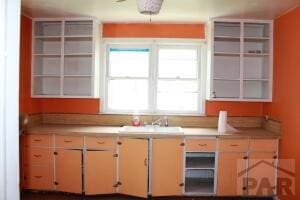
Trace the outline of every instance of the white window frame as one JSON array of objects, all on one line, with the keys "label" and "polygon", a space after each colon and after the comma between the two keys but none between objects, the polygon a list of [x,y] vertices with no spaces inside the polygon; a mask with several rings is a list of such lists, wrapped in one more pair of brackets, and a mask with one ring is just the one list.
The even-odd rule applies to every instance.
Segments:
[{"label": "white window frame", "polygon": [[[107,97],[108,93],[107,89],[108,87],[109,73],[109,48],[149,48],[150,52],[149,67],[149,86],[148,90],[149,104],[149,110],[139,110],[139,114],[172,114],[195,115],[199,115],[201,116],[205,114],[206,85],[206,45],[205,40],[199,39],[155,39],[151,38],[139,39],[134,38],[130,39],[114,38],[105,38],[103,42],[101,50],[102,60],[100,70],[100,113],[109,114],[137,114],[132,110],[112,110],[108,109],[108,104]],[[198,84],[198,107],[196,111],[175,111],[159,110],[156,108],[157,94],[157,84],[158,80],[195,80],[197,79],[183,78],[158,78],[158,51],[160,48],[177,49],[182,48],[197,49],[198,55],[198,65],[199,67],[197,76]],[[125,79],[131,79],[130,77]]]}]

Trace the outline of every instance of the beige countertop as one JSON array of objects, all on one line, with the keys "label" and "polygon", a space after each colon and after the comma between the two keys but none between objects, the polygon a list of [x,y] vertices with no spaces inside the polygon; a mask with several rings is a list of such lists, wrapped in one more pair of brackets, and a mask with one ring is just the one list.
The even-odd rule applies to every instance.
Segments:
[{"label": "beige countertop", "polygon": [[271,132],[260,128],[240,128],[237,132],[233,133],[232,132],[226,133],[218,133],[217,128],[183,128],[184,134],[160,133],[119,133],[121,127],[106,126],[102,126],[76,125],[54,125],[42,124],[27,129],[25,132],[27,134],[47,134],[70,135],[82,135],[89,136],[87,135],[96,136],[111,136],[138,137],[240,137],[263,138],[276,138],[280,137],[280,134]]}]

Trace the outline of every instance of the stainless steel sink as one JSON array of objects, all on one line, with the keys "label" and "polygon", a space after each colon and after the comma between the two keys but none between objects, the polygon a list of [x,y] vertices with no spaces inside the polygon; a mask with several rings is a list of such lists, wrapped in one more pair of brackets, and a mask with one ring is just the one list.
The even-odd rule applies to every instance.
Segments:
[{"label": "stainless steel sink", "polygon": [[133,126],[123,126],[120,131],[120,133],[143,133],[160,134],[183,134],[183,129],[180,127],[165,127],[155,126],[149,125],[151,126],[141,126],[137,127]]}]

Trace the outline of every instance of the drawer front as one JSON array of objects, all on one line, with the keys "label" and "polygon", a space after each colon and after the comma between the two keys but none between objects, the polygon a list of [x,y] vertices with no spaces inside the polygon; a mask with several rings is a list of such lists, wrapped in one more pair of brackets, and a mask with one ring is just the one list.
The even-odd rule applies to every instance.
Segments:
[{"label": "drawer front", "polygon": [[53,147],[53,136],[51,135],[26,135],[24,139],[25,146],[32,147]]},{"label": "drawer front", "polygon": [[249,141],[248,139],[220,139],[219,142],[219,151],[232,152],[244,152],[248,151]]},{"label": "drawer front", "polygon": [[52,163],[53,159],[53,149],[49,148],[40,148],[26,147],[28,148],[24,148],[24,161],[23,159],[24,164],[29,165],[35,164],[38,165],[49,165]]},{"label": "drawer front", "polygon": [[116,138],[110,137],[86,137],[85,140],[87,149],[88,148],[105,149],[116,149]]},{"label": "drawer front", "polygon": [[56,147],[67,148],[83,148],[84,144],[83,146],[83,137],[81,136],[58,136],[58,134],[55,138]]},{"label": "drawer front", "polygon": [[216,139],[187,139],[186,142],[186,151],[216,151]]},{"label": "drawer front", "polygon": [[47,190],[53,190],[53,169],[52,169],[49,164],[48,166],[29,166],[25,167],[24,172],[24,178],[23,176],[24,182],[24,187],[28,189]]},{"label": "drawer front", "polygon": [[278,140],[276,139],[251,139],[250,142],[250,151],[255,151],[272,152],[277,152]]}]

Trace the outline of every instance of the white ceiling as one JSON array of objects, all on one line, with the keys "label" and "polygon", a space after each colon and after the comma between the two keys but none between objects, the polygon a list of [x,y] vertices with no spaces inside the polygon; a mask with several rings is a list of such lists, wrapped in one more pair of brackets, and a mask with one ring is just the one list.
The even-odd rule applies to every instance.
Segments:
[{"label": "white ceiling", "polygon": [[[300,0],[164,0],[160,14],[152,17],[152,22],[171,23],[181,22],[190,23],[204,22],[212,18],[221,17],[243,18],[262,19],[273,19],[300,4]],[[121,3],[117,3],[116,0],[22,0],[22,10],[24,14],[33,17],[62,17],[66,16],[70,17],[75,16],[91,16],[96,17],[103,22],[149,22],[149,16],[142,15],[137,12],[136,0],[128,0]]]}]

